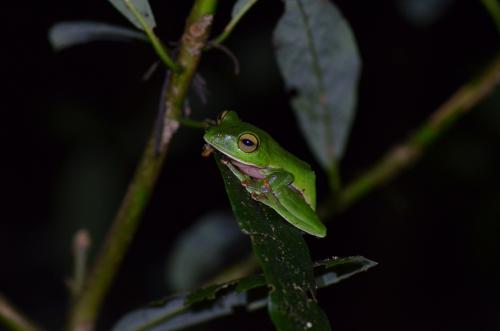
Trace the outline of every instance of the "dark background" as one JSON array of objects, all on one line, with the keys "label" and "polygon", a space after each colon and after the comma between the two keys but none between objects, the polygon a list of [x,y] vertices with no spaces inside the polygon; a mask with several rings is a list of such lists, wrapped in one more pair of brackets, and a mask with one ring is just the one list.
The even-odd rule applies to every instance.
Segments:
[{"label": "dark background", "polygon": [[[0,225],[0,291],[49,330],[61,329],[68,300],[64,281],[71,273],[71,237],[82,226],[91,230],[95,253],[121,199],[153,123],[163,74],[157,73],[146,83],[140,79],[156,57],[147,44],[100,42],[77,47],[57,54],[52,51],[45,35],[54,22],[79,19],[105,21],[127,26],[127,22],[105,1],[54,1],[8,2],[2,11],[3,38],[1,51],[2,103],[1,129],[3,198]],[[500,202],[500,93],[496,92],[468,114],[431,147],[421,161],[391,183],[375,191],[329,224],[329,236],[323,240],[308,239],[313,259],[361,254],[380,263],[375,269],[320,292],[318,297],[335,330],[500,330]],[[499,34],[479,1],[435,1],[449,4],[433,19],[403,10],[402,1],[337,1],[338,5],[354,29],[363,61],[358,110],[341,170],[345,180],[353,178],[380,157],[384,151],[406,137],[457,88],[480,72],[498,51]],[[144,220],[107,299],[98,328],[106,331],[119,317],[130,310],[171,293],[165,281],[165,266],[173,240],[209,210],[229,208],[215,163],[200,157],[202,142],[200,131],[183,128],[177,135]],[[193,102],[193,119],[213,118],[222,109],[236,109],[243,118],[271,132],[282,145],[318,169],[319,201],[326,196],[325,177],[306,147],[287,102],[289,96],[284,90],[271,49],[271,32],[282,10],[280,1],[260,1],[226,42],[240,60],[241,74],[235,77],[229,58],[214,50],[204,56],[200,69],[210,92],[207,106]],[[152,1],[160,37],[168,42],[179,39],[191,1]],[[250,314],[243,312],[198,328],[209,330],[232,329],[249,330],[273,328],[264,311]],[[220,32],[228,18],[232,2],[222,1],[214,29]]]}]

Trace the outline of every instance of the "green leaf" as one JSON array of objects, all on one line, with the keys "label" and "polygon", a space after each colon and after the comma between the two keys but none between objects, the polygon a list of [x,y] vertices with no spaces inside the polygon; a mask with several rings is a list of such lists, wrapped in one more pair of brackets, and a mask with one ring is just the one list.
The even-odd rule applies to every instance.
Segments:
[{"label": "green leaf", "polygon": [[68,21],[54,24],[49,30],[48,37],[53,48],[57,51],[77,45],[99,40],[126,41],[133,39],[144,41],[147,41],[146,36],[140,32],[126,28],[105,23],[90,21]]},{"label": "green leaf", "polygon": [[138,13],[143,18],[145,23],[152,29],[156,26],[155,19],[148,0],[109,0],[114,7],[123,15],[135,26],[139,29],[144,30],[144,28],[137,16]]},{"label": "green leaf", "polygon": [[242,186],[238,179],[220,162],[218,154],[216,154],[217,163],[221,172],[232,208],[241,229],[250,236],[254,252],[264,273],[267,284],[270,288],[268,310],[275,326],[279,330],[331,330],[328,319],[317,303],[315,297],[316,286],[309,251],[300,231],[286,222],[275,212],[263,204],[254,201]]},{"label": "green leaf", "polygon": [[[264,275],[255,275],[218,285],[209,286],[192,292],[188,294],[177,295],[151,304],[147,307],[130,312],[118,321],[111,331],[147,331],[160,330],[165,331],[182,329],[224,316],[232,314],[237,308],[245,308],[250,311],[265,307],[268,303],[267,284]],[[339,282],[350,277],[355,274],[366,270],[376,265],[377,263],[360,256],[354,256],[345,258],[334,258],[315,263],[314,272],[318,287],[325,287]]]},{"label": "green leaf", "polygon": [[358,81],[360,73],[361,63],[354,37],[348,23],[337,9],[330,1],[318,0],[285,0],[285,11],[274,32],[274,42],[278,64],[288,89],[293,90],[298,94],[292,99],[292,106],[299,121],[300,126],[315,156],[325,170],[329,171],[338,159],[342,158],[355,111]]}]

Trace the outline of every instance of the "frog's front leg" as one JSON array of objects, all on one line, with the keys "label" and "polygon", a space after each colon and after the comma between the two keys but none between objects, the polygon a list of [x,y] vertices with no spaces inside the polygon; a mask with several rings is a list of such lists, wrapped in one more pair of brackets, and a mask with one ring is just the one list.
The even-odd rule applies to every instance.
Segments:
[{"label": "frog's front leg", "polygon": [[270,193],[279,191],[293,183],[295,177],[291,173],[284,171],[274,171],[267,174],[265,178],[261,179],[256,179],[248,180],[241,183],[249,190],[265,193]]},{"label": "frog's front leg", "polygon": [[228,160],[221,160],[228,168],[238,179],[248,192],[253,193],[267,193],[278,190],[289,185],[294,181],[294,177],[291,173],[284,171],[278,171],[263,173],[264,178],[258,179],[253,178],[242,171]]},{"label": "frog's front leg", "polygon": [[238,179],[247,192],[250,194],[253,199],[257,201],[264,202],[264,200],[270,200],[268,195],[272,195],[272,191],[269,182],[265,179],[260,180],[254,179],[250,176],[244,173],[237,167],[228,160],[221,159],[221,162],[228,167],[228,168]]},{"label": "frog's front leg", "polygon": [[235,166],[231,163],[231,161],[225,159],[221,159],[221,162],[228,167],[228,168],[238,179],[241,183],[245,182],[246,181],[251,181],[252,179],[251,177],[245,174],[241,171]]}]

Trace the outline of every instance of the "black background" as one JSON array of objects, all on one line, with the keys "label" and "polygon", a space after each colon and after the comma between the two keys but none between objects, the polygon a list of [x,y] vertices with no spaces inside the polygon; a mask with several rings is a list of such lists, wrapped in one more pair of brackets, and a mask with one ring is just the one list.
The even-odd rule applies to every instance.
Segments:
[{"label": "black background", "polygon": [[[54,54],[46,38],[49,27],[57,21],[83,19],[128,24],[106,1],[55,1],[7,2],[2,10],[1,76],[2,80],[1,167],[3,193],[0,224],[0,291],[49,330],[62,329],[68,299],[63,280],[71,274],[71,237],[81,226],[91,230],[95,252],[115,212],[153,124],[163,74],[157,73],[146,83],[140,78],[156,57],[147,44],[98,42]],[[308,239],[314,259],[360,254],[379,262],[378,268],[320,292],[318,297],[335,330],[500,330],[500,246],[500,175],[500,94],[496,92],[448,131],[414,167],[389,184],[375,191],[329,224],[329,236],[323,240]],[[428,24],[412,24],[394,1],[335,1],[353,28],[363,61],[358,110],[341,168],[344,180],[353,178],[380,157],[387,149],[405,138],[462,84],[480,72],[498,51],[499,34],[479,1],[453,1],[440,17]],[[229,207],[215,164],[200,157],[201,132],[183,128],[177,135],[144,220],[105,303],[98,330],[106,330],[125,312],[170,293],[165,283],[165,261],[174,238],[208,210]],[[240,60],[241,74],[235,77],[230,60],[216,50],[205,54],[200,69],[210,92],[207,107],[193,101],[194,119],[213,118],[222,109],[236,109],[243,118],[271,132],[282,145],[318,169],[319,200],[326,195],[325,177],[305,144],[287,102],[289,96],[284,90],[271,49],[271,32],[283,9],[279,1],[260,1],[237,28],[226,44]],[[191,1],[151,1],[158,24],[157,32],[164,41],[176,41],[181,34]],[[273,328],[264,311],[250,314],[243,312],[198,328],[210,330],[231,329],[249,330]],[[220,31],[229,17],[232,2],[222,1],[213,30]]]}]

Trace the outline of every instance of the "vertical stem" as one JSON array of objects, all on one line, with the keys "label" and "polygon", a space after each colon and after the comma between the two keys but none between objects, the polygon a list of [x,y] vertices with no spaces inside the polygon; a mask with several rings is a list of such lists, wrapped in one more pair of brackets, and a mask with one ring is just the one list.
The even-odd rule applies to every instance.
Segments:
[{"label": "vertical stem", "polygon": [[166,128],[162,145],[158,155],[155,149],[155,136],[154,131],[151,135],[139,165],[132,180],[111,228],[108,233],[103,246],[93,268],[87,283],[82,293],[76,300],[70,314],[68,329],[74,331],[94,331],[95,321],[106,294],[117,271],[140,222],[142,214],[148,202],[167,153],[169,144],[178,127],[178,122],[174,119],[180,116],[183,104],[201,56],[201,51],[205,45],[208,36],[216,6],[218,0],[195,0],[182,38],[176,65],[182,67],[181,71],[172,74],[166,97],[167,109],[165,123]]},{"label": "vertical stem", "polygon": [[341,179],[339,171],[338,162],[335,161],[330,168],[327,175],[328,175],[330,194],[335,197],[337,197],[341,189]]},{"label": "vertical stem", "polygon": [[87,271],[88,254],[91,245],[91,241],[89,232],[85,229],[81,229],[75,234],[73,242],[73,249],[74,269],[73,278],[70,283],[70,287],[72,291],[73,299],[78,297],[81,293],[84,287]]}]

